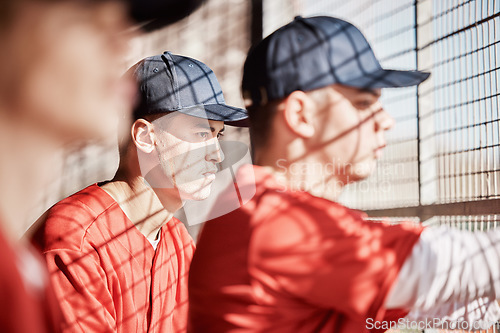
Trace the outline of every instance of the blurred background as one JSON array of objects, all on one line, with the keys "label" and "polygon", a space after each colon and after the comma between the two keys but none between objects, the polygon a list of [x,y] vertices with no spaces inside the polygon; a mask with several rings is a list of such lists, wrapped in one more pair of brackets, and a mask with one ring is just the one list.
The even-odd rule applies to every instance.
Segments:
[{"label": "blurred background", "polygon": [[[500,123],[499,119],[500,51],[500,0],[494,0],[265,0],[207,0],[201,7],[185,19],[167,27],[137,37],[131,42],[129,53],[124,55],[124,70],[141,59],[167,50],[201,60],[214,70],[222,86],[227,103],[243,107],[240,89],[242,66],[247,52],[252,44],[292,20],[294,16],[331,15],[346,19],[359,27],[366,35],[382,65],[389,68],[416,69],[432,72],[431,78],[418,87],[389,89],[383,92],[382,103],[398,123],[388,134],[389,143],[374,175],[365,181],[349,186],[340,200],[348,206],[365,210],[374,218],[388,216],[397,219],[403,218],[432,225],[444,223],[474,230],[496,227],[500,219]],[[29,211],[29,217],[20,230],[20,235],[49,207],[62,198],[94,182],[111,179],[118,165],[118,151],[113,139],[109,144],[72,147],[64,151],[64,165],[60,178],[48,185],[41,201]],[[244,129],[229,129],[225,139],[248,142],[248,132]]]}]

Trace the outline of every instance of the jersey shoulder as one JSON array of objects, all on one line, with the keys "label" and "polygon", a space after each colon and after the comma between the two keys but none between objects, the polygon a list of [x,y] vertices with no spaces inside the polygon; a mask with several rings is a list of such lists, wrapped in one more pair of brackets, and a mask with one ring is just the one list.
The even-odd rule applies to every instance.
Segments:
[{"label": "jersey shoulder", "polygon": [[107,211],[111,208],[119,205],[109,195],[96,184],[94,184],[60,201],[50,208],[37,223],[32,238],[32,243],[43,252],[58,249],[81,250],[82,244],[89,228]]},{"label": "jersey shoulder", "polygon": [[255,208],[261,218],[274,220],[277,218],[285,220],[289,219],[298,220],[313,220],[318,223],[332,223],[332,221],[341,222],[346,220],[359,222],[364,220],[366,215],[359,211],[351,209],[337,202],[317,197],[305,191],[284,191],[268,190],[258,199],[258,203]]}]

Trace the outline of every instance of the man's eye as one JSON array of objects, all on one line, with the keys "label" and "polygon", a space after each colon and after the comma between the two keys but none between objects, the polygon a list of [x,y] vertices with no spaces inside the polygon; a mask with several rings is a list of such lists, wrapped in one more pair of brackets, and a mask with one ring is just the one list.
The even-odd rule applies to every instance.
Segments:
[{"label": "man's eye", "polygon": [[217,135],[217,138],[220,138],[224,136],[224,133],[223,132],[219,132]]},{"label": "man's eye", "polygon": [[207,132],[198,132],[195,134],[204,139],[205,139],[209,137],[209,133]]},{"label": "man's eye", "polygon": [[364,110],[365,109],[369,108],[374,103],[370,100],[361,100],[356,102],[355,105],[356,108]]}]

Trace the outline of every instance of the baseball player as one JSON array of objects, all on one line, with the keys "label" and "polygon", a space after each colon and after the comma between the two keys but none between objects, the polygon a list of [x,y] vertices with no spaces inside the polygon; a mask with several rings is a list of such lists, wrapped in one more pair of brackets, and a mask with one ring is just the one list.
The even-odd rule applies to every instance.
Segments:
[{"label": "baseball player", "polygon": [[133,95],[132,83],[121,79],[120,67],[115,64],[129,38],[120,32],[129,27],[129,20],[125,6],[119,2],[104,1],[92,4],[75,1],[0,0],[0,42],[2,49],[0,56],[0,150],[2,157],[0,164],[0,222],[1,226],[0,239],[0,332],[43,332],[58,332],[58,305],[49,286],[49,280],[45,266],[33,250],[19,239],[20,233],[19,227],[29,217],[25,215],[36,205],[48,182],[58,176],[54,172],[61,149],[67,144],[103,138],[109,130],[103,131],[96,119],[109,128],[115,123],[118,114],[130,109]]},{"label": "baseball player", "polygon": [[[119,62],[130,39],[129,33],[123,33],[132,26],[131,17],[157,24],[171,21],[185,15],[200,2],[191,0],[157,1],[141,0],[141,11],[137,10],[137,1],[133,1],[132,8],[128,8],[126,1],[30,0],[0,0],[0,92],[0,183],[0,322],[0,332],[13,333],[58,332],[58,305],[49,287],[46,267],[29,245],[19,240],[27,214],[39,202],[48,182],[55,178],[60,152],[67,145],[108,137],[120,114],[131,111],[135,87],[133,81],[122,79],[123,71]],[[168,7],[170,11],[154,11],[155,6]]]},{"label": "baseball player", "polygon": [[[500,232],[472,233],[446,229],[428,229],[406,224],[393,225],[366,221],[366,214],[347,208],[336,201],[344,186],[369,176],[386,143],[383,133],[395,123],[380,103],[381,88],[414,86],[428,78],[429,73],[383,69],[362,33],[350,23],[332,17],[320,16],[308,18],[298,17],[257,44],[250,52],[245,62],[242,89],[247,102],[256,166],[247,165],[239,170],[239,179],[246,179],[247,187],[256,186],[255,196],[239,209],[204,224],[190,270],[189,288],[190,308],[188,330],[192,332],[352,332],[383,331],[403,323],[404,316],[419,328],[450,327],[459,322],[466,328],[484,328],[493,325],[500,315],[496,300],[500,295]],[[221,206],[231,198],[223,194],[219,200]],[[245,191],[245,181],[240,181],[240,191]]]},{"label": "baseball player", "polygon": [[188,271],[195,245],[183,224],[173,216],[186,200],[202,200],[208,197],[219,163],[224,158],[218,141],[224,130],[224,123],[236,125],[248,117],[244,110],[226,105],[220,86],[212,70],[197,60],[166,52],[143,60],[130,70],[139,85],[139,103],[134,112],[134,121],[130,128],[131,135],[123,141],[120,151],[120,166],[113,181],[92,185],[59,202],[48,211],[46,219],[34,236],[34,241],[42,250],[51,274],[51,279],[63,313],[62,328],[64,332],[186,332],[188,303],[187,284]]}]

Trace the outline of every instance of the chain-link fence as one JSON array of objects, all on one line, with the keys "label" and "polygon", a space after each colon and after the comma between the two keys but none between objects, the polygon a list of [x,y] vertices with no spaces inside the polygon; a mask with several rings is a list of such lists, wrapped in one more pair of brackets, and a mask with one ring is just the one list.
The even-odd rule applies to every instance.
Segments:
[{"label": "chain-link fence", "polygon": [[364,181],[350,185],[340,199],[349,206],[362,209],[375,217],[388,216],[392,219],[402,218],[421,221],[428,225],[444,224],[467,230],[486,230],[497,227],[500,214],[500,119],[499,114],[500,98],[498,89],[500,82],[500,3],[496,0],[404,0],[328,1],[296,0],[292,1],[264,0],[264,35],[268,34],[297,15],[309,16],[326,14],[346,19],[359,27],[366,35],[383,66],[388,68],[417,69],[432,72],[431,78],[418,87],[387,89],[383,92],[382,103],[396,121],[396,125],[388,134],[388,145],[374,175]]}]

